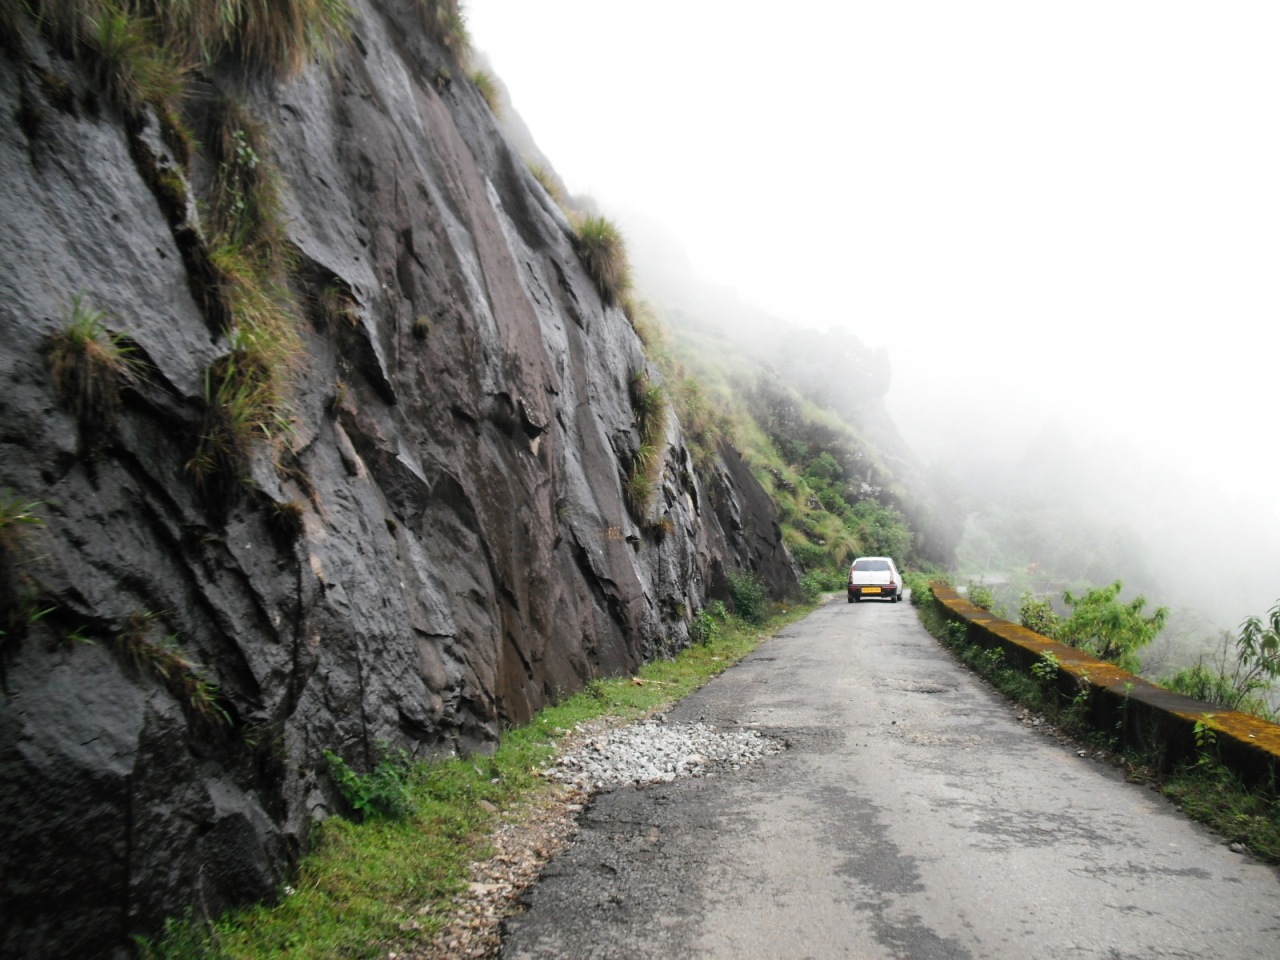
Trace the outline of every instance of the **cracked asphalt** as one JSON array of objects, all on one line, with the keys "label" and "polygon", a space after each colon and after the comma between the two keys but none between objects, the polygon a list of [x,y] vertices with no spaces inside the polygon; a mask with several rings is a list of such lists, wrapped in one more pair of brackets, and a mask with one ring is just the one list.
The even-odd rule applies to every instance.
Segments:
[{"label": "cracked asphalt", "polygon": [[505,924],[503,958],[867,958],[1177,958],[1255,960],[1280,956],[1280,872],[1230,849],[1154,793],[1018,722],[1017,711],[957,664],[920,626],[909,603],[828,603],[679,705],[670,718],[752,728],[787,740],[789,749],[732,774],[603,792],[584,812],[576,841],[549,865],[528,896],[529,909]]}]

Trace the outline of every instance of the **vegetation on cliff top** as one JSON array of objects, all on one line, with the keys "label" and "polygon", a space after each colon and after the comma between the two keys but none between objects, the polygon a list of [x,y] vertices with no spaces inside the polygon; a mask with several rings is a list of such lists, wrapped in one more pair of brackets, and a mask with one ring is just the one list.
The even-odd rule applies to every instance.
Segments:
[{"label": "vegetation on cliff top", "polygon": [[777,508],[785,541],[804,576],[804,586],[810,593],[842,589],[849,561],[858,554],[893,555],[905,564],[926,565],[931,559],[917,551],[915,533],[898,503],[896,482],[874,446],[845,417],[802,396],[797,386],[726,338],[709,335],[694,325],[666,321],[647,303],[640,306],[633,321],[649,355],[663,372],[697,470],[710,476],[725,441],[738,450]]}]

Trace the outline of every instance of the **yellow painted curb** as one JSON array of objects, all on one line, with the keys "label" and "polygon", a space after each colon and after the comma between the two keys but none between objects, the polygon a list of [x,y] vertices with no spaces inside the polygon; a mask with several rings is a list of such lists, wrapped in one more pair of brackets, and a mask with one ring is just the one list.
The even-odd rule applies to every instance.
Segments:
[{"label": "yellow painted curb", "polygon": [[929,586],[936,602],[947,619],[967,625],[969,639],[986,648],[1002,650],[1009,664],[1028,670],[1050,653],[1059,663],[1059,686],[1067,696],[1087,692],[1090,718],[1101,730],[1114,730],[1123,744],[1154,753],[1166,767],[1196,754],[1196,724],[1212,731],[1212,746],[1221,761],[1248,782],[1280,785],[1280,726],[1238,711],[1226,710],[1165,689],[1073,647],[1058,643],[976,607],[943,584],[933,583]]}]

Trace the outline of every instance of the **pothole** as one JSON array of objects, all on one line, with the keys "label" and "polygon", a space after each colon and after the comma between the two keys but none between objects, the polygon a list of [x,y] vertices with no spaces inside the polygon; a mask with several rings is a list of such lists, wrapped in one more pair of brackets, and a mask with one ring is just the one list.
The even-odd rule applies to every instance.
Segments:
[{"label": "pothole", "polygon": [[881,682],[888,687],[906,692],[930,694],[953,692],[955,687],[927,681],[893,678],[887,678]]}]

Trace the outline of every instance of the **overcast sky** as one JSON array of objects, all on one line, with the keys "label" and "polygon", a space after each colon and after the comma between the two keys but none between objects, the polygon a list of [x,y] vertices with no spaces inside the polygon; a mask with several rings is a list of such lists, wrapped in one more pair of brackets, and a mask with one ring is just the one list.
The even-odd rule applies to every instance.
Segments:
[{"label": "overcast sky", "polygon": [[465,7],[473,40],[508,87],[515,106],[572,192],[591,194],[608,214],[639,210],[671,228],[699,273],[797,324],[846,328],[867,344],[888,348],[894,373],[889,403],[908,441],[926,456],[940,455],[957,439],[1016,437],[1054,415],[1078,433],[1130,436],[1135,444],[1175,445],[1216,467],[1228,490],[1273,493],[1280,464],[1280,408],[1275,401],[1280,344],[1280,2],[994,2],[659,0],[470,0]]}]

